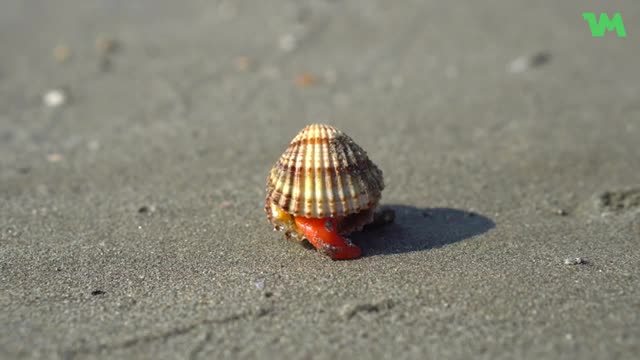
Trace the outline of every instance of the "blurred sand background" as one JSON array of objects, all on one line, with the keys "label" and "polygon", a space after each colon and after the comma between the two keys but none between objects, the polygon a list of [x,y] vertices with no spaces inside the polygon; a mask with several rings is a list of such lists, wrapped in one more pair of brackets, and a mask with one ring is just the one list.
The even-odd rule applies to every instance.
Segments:
[{"label": "blurred sand background", "polygon": [[[633,359],[640,353],[640,2],[492,0],[484,1],[178,1],[138,0],[64,1],[0,0],[0,358],[125,359],[293,358],[298,359],[374,358],[399,359]],[[356,261],[334,262],[271,231],[263,210],[265,175],[293,136],[311,121],[332,123],[353,137],[385,172],[384,204],[397,210],[396,224],[355,236],[366,256]],[[629,37],[592,38],[581,12],[621,12]]]}]

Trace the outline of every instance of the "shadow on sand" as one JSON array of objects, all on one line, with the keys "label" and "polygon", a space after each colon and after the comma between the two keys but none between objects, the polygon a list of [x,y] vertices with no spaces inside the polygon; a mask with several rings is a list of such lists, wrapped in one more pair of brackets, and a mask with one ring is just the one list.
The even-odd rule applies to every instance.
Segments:
[{"label": "shadow on sand", "polygon": [[495,223],[490,219],[477,213],[449,208],[419,208],[402,205],[386,205],[381,209],[393,209],[395,213],[395,222],[385,225],[365,228],[362,232],[352,234],[350,238],[363,249],[363,256],[403,253],[430,249],[461,241],[486,232],[495,227]]}]

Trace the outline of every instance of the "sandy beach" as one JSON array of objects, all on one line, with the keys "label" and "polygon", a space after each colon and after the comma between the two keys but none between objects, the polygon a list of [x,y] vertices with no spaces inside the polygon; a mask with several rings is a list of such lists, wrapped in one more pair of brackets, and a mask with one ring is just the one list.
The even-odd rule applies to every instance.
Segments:
[{"label": "sandy beach", "polygon": [[[640,3],[634,0],[616,1],[615,6],[599,1],[302,1],[46,1],[0,0],[0,358],[5,359],[484,359],[635,359],[640,353],[640,126]],[[363,258],[337,262],[274,233],[264,214],[265,176],[294,136],[309,123],[331,123],[351,136],[383,171],[386,184],[381,205],[396,211],[395,223],[356,234],[353,239],[362,248]],[[628,37],[593,37],[582,12],[620,12]]]}]

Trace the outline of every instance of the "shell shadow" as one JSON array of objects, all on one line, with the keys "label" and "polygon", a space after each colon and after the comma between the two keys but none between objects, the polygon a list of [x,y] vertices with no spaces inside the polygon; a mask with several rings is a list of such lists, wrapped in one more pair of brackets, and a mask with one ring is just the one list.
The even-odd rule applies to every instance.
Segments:
[{"label": "shell shadow", "polygon": [[492,220],[482,215],[472,212],[449,208],[420,208],[402,205],[385,205],[383,209],[393,209],[395,213],[395,221],[390,224],[372,227],[365,227],[361,232],[352,234],[350,238],[363,249],[363,256],[369,256],[404,253],[435,248],[465,240],[488,231],[496,226]]}]

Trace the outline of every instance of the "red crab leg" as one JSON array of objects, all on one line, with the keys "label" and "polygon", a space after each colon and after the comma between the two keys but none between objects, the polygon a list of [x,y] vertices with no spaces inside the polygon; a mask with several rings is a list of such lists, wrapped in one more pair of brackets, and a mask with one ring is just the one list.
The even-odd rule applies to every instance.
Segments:
[{"label": "red crab leg", "polygon": [[313,218],[295,217],[295,224],[309,242],[319,251],[326,254],[334,260],[344,260],[358,258],[361,254],[360,248],[353,244],[348,240],[340,236],[337,231],[337,220],[333,218]]}]

